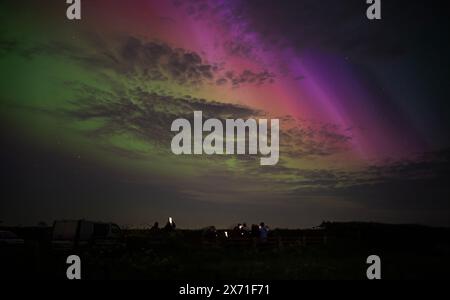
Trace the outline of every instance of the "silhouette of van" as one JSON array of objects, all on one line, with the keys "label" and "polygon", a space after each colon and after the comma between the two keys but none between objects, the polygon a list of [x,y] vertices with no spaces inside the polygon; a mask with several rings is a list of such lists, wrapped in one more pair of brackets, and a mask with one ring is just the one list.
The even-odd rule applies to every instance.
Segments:
[{"label": "silhouette of van", "polygon": [[123,241],[123,236],[122,231],[118,225],[111,223],[105,223],[82,220],[63,220],[54,222],[52,236],[52,249],[56,251],[75,250],[91,249],[96,248],[109,249],[113,250],[124,246]]}]

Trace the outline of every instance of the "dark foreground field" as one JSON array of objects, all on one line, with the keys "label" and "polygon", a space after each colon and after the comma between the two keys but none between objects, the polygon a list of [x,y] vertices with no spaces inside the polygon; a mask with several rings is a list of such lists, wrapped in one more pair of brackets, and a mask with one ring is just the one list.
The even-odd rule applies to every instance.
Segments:
[{"label": "dark foreground field", "polygon": [[48,234],[42,230],[38,233],[22,233],[26,241],[25,246],[18,248],[0,248],[1,276],[14,279],[26,278],[33,279],[65,279],[67,254],[79,254],[82,262],[82,279],[126,279],[235,280],[248,279],[252,280],[295,279],[366,279],[367,257],[373,254],[380,256],[382,264],[382,279],[449,279],[450,254],[448,229],[438,229],[416,226],[401,226],[374,224],[328,224],[321,230],[280,230],[272,231],[268,243],[262,244],[250,238],[244,239],[234,238],[225,240],[219,231],[218,238],[205,236],[201,231],[190,231],[180,230],[173,232],[153,235],[148,231],[142,230],[126,231],[126,247],[120,250],[102,249],[92,249],[67,253],[54,253],[51,249]]}]

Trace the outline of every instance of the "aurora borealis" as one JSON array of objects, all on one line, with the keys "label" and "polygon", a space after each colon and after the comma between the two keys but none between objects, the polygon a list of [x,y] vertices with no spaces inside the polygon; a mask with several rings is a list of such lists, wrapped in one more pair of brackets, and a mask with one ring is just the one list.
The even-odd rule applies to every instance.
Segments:
[{"label": "aurora borealis", "polygon": [[[2,134],[4,142],[2,151],[4,194],[1,205],[0,221],[16,224],[34,224],[42,220],[49,222],[57,218],[85,218],[138,226],[173,216],[182,227],[225,226],[244,220],[284,227],[315,226],[323,220],[343,220],[450,225],[448,196],[449,144],[448,99],[449,45],[443,29],[449,25],[438,3],[431,7],[417,1],[391,1],[383,5],[384,20],[368,21],[365,16],[365,1],[345,1],[145,0],[120,1],[110,0],[83,1],[82,21],[70,21],[65,18],[66,1],[41,1],[2,1],[0,5],[0,77]],[[205,118],[280,118],[280,162],[275,166],[260,166],[256,156],[174,156],[170,150],[170,124],[177,118],[191,119],[194,111],[203,111]]]}]

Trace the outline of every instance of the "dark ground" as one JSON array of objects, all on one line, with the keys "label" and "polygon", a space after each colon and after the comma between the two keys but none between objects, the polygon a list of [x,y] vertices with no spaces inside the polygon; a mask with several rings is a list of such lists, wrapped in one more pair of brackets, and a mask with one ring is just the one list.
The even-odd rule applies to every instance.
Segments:
[{"label": "dark ground", "polygon": [[1,248],[0,259],[1,264],[0,273],[2,278],[23,279],[65,279],[66,269],[65,259],[70,254],[79,254],[82,262],[82,279],[168,279],[191,280],[243,280],[306,279],[366,279],[367,257],[373,254],[381,257],[383,279],[449,279],[450,255],[449,229],[442,229],[408,225],[391,225],[360,223],[326,223],[323,230],[272,230],[268,243],[261,244],[250,238],[246,239],[235,238],[225,239],[222,232],[218,231],[218,238],[205,236],[204,232],[183,230],[155,235],[146,230],[130,230],[125,232],[126,247],[121,250],[99,249],[80,251],[69,253],[54,253],[50,246],[50,228],[10,228],[26,240],[25,246],[17,248]]}]

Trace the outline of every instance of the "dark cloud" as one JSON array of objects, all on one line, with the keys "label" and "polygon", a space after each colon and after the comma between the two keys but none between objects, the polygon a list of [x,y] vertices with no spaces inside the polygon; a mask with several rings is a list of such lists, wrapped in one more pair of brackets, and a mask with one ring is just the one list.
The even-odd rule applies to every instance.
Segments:
[{"label": "dark cloud", "polygon": [[[202,110],[205,118],[231,119],[263,117],[263,113],[244,106],[223,103],[209,99],[201,99],[188,96],[176,96],[167,94],[165,90],[139,88],[108,77],[112,90],[108,92],[91,86],[68,82],[66,87],[76,91],[78,97],[71,102],[76,109],[69,112],[71,116],[83,120],[101,119],[103,125],[89,132],[93,137],[123,133],[129,133],[144,140],[167,147],[171,138],[170,125],[177,118],[192,119],[192,111]],[[59,42],[34,46],[22,51],[23,56],[30,57],[42,54],[52,56],[64,56],[100,73],[104,70],[110,70],[120,75],[124,75],[132,82],[137,82],[140,87],[142,82],[165,81],[170,80],[182,85],[195,85],[210,81],[219,74],[217,66],[204,63],[199,54],[181,49],[173,48],[161,42],[146,42],[133,37],[121,38],[111,47],[99,36],[89,35],[89,44],[95,45],[95,50],[89,51],[80,46]],[[309,124],[283,116],[282,121],[283,127],[281,133],[281,150],[283,155],[295,158],[302,158],[310,156],[328,156],[346,150],[350,138],[333,124]],[[260,85],[273,82],[275,76],[267,70],[259,73],[248,70],[238,73],[224,70],[224,76],[216,79],[215,84],[220,85],[230,84],[234,89],[247,84]],[[243,157],[239,160],[245,160],[249,157]],[[127,156],[133,155],[127,152]]]},{"label": "dark cloud", "polygon": [[182,49],[178,48],[173,48],[164,43],[152,42],[145,42],[133,37],[131,37],[119,47],[121,48],[120,54],[122,63],[131,76],[142,76],[148,80],[162,80],[167,79],[172,80],[181,85],[197,85],[210,83],[214,82],[218,85],[230,84],[231,87],[238,88],[247,85],[261,85],[273,83],[276,75],[266,70],[260,71],[255,71],[247,69],[238,74],[232,70],[227,70],[223,68],[222,64],[216,63],[208,63],[204,62],[200,54]]},{"label": "dark cloud", "polygon": [[[229,104],[187,96],[180,97],[149,92],[139,88],[128,88],[117,83],[117,92],[106,92],[91,86],[69,82],[66,87],[77,91],[77,98],[71,102],[75,108],[68,112],[71,116],[81,120],[102,120],[102,126],[93,130],[89,133],[94,137],[101,135],[111,135],[121,133],[128,133],[144,140],[167,148],[172,137],[170,130],[171,123],[176,119],[183,118],[190,120],[193,118],[193,111],[202,111],[204,119],[215,118],[220,120],[233,119],[266,118],[263,112],[239,105]],[[296,159],[302,159],[310,157],[316,157],[329,156],[349,150],[350,134],[348,130],[342,131],[338,125],[308,122],[288,116],[281,118],[280,145],[281,156]],[[252,160],[252,156],[241,156],[239,161]]]},{"label": "dark cloud", "polygon": [[[364,191],[370,191],[379,189],[386,193],[385,198],[390,194],[386,191],[386,187],[392,187],[390,193],[398,197],[408,189],[407,195],[413,195],[415,190],[421,190],[422,194],[417,194],[414,198],[426,203],[426,186],[435,186],[428,190],[431,196],[434,192],[444,192],[448,189],[443,182],[449,179],[450,173],[450,149],[419,155],[408,160],[393,161],[389,162],[385,161],[359,168],[352,171],[347,171],[343,169],[312,169],[292,168],[282,163],[267,169],[262,170],[253,163],[245,164],[246,171],[250,176],[269,175],[271,183],[286,185],[293,192],[292,196],[319,196],[339,197],[357,201],[364,199]],[[446,208],[450,203],[447,197],[440,197],[438,201],[445,202]],[[352,194],[352,190],[359,191],[357,196]],[[398,182],[400,189],[395,192],[395,187]],[[280,181],[276,179],[278,175],[282,175]],[[406,203],[409,198],[403,198]]]},{"label": "dark cloud", "polygon": [[140,40],[136,38],[130,37],[121,47],[121,62],[133,73],[140,72],[151,80],[169,78],[179,84],[197,85],[206,82],[211,81],[214,77],[213,72],[218,68],[203,62],[199,54],[178,48],[173,48],[163,43],[150,42],[144,43]]},{"label": "dark cloud", "polygon": [[319,170],[282,170],[301,178],[293,185],[298,185],[293,194],[299,197],[315,195],[334,197],[339,199],[365,205],[374,209],[388,208],[405,209],[421,208],[434,209],[443,209],[450,211],[449,191],[444,182],[450,179],[450,149],[419,156],[410,160],[406,160],[369,166],[358,171],[349,172],[345,171]]},{"label": "dark cloud", "polygon": [[169,82],[188,87],[210,84],[224,85],[228,84],[233,88],[238,88],[247,85],[261,85],[273,83],[275,79],[275,74],[267,70],[257,71],[247,69],[239,73],[223,67],[223,63],[215,62],[210,63],[205,61],[199,53],[180,48],[173,47],[163,42],[155,41],[145,41],[132,36],[112,39],[116,42],[107,43],[98,35],[88,34],[86,38],[88,47],[65,42],[58,41],[30,46],[20,45],[11,41],[0,41],[0,53],[14,50],[23,57],[31,58],[38,55],[61,56],[72,60],[98,72],[102,70],[111,70],[132,80],[138,80],[150,82]]},{"label": "dark cloud", "polygon": [[352,130],[346,129],[342,129],[339,125],[328,123],[313,122],[294,118],[290,116],[286,116],[281,119],[282,129],[280,139],[280,150],[284,156],[285,155],[295,158],[304,158],[312,156],[327,156],[343,152],[350,150],[350,142],[352,138]]},{"label": "dark cloud", "polygon": [[217,80],[216,84],[221,85],[225,84],[229,82],[233,88],[238,88],[243,85],[247,84],[256,85],[262,85],[270,83],[273,83],[276,75],[266,70],[261,72],[256,73],[250,70],[245,70],[237,75],[232,71],[225,72],[225,76]]},{"label": "dark cloud", "polygon": [[202,111],[205,119],[210,118],[226,119],[231,117],[245,119],[260,114],[260,112],[247,107],[217,102],[188,96],[184,97],[177,97],[159,94],[152,92],[146,92],[139,88],[128,90],[122,90],[116,93],[104,92],[94,87],[76,83],[68,82],[67,86],[78,91],[78,98],[72,102],[75,108],[67,112],[71,116],[81,120],[90,120],[99,119],[103,121],[100,127],[92,130],[89,134],[93,137],[123,133],[129,133],[148,142],[152,142],[166,149],[172,137],[171,124],[175,119],[181,118],[192,119],[194,111]]}]

